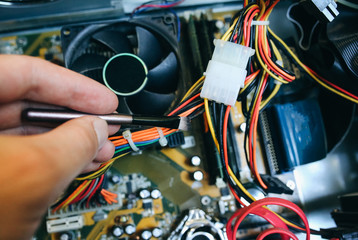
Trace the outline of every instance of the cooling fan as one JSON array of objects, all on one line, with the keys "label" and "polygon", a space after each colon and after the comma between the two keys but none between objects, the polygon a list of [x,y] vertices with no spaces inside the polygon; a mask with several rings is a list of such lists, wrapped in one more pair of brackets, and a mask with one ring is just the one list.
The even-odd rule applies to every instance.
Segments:
[{"label": "cooling fan", "polygon": [[155,24],[149,22],[154,18],[142,18],[138,20],[129,19],[117,22],[91,24],[87,26],[65,27],[62,31],[64,42],[66,67],[89,77],[105,85],[118,96],[119,102],[118,112],[127,113],[150,114],[163,114],[178,100],[178,85],[180,77],[180,63],[178,57],[175,36],[168,31],[176,21],[170,16],[156,18]]}]

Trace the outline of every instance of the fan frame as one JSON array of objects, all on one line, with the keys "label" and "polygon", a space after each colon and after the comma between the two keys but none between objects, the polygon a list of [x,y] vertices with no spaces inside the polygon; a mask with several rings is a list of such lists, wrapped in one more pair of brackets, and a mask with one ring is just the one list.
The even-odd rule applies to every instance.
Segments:
[{"label": "fan frame", "polygon": [[[175,55],[178,66],[178,81],[176,90],[174,91],[175,97],[172,103],[164,114],[168,114],[180,101],[186,90],[189,86],[188,82],[184,81],[186,75],[183,66],[182,58],[179,53],[179,43],[177,39],[178,26],[174,14],[170,13],[163,14],[151,14],[135,17],[123,17],[119,19],[111,20],[95,21],[69,25],[65,26],[61,29],[61,36],[65,67],[69,68],[76,58],[77,59],[82,53],[85,48],[81,48],[84,41],[88,41],[89,38],[96,33],[112,26],[120,24],[127,24],[144,28],[158,36],[168,44],[168,46]],[[127,109],[131,112],[129,108]]]}]

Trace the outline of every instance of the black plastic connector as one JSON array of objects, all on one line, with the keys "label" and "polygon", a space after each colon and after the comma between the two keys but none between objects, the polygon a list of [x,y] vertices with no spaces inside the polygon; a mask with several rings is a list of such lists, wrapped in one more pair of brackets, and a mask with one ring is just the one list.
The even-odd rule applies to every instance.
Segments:
[{"label": "black plastic connector", "polygon": [[337,5],[335,1],[333,0],[304,0],[302,3],[306,10],[314,16],[321,21],[326,22],[332,22],[336,16],[338,16],[339,13],[337,9]]},{"label": "black plastic connector", "polygon": [[358,239],[358,228],[330,228],[328,229],[320,229],[320,233],[322,238],[329,239],[351,240],[355,240]]},{"label": "black plastic connector", "polygon": [[280,180],[277,178],[269,175],[261,174],[260,173],[261,178],[268,188],[264,191],[267,193],[283,194],[287,194],[291,195],[293,194],[293,190],[290,188]]},{"label": "black plastic connector", "polygon": [[168,147],[173,148],[178,147],[184,144],[185,142],[185,140],[183,132],[179,132],[181,131],[177,132],[176,132],[171,135],[167,137],[166,137],[168,141]]}]

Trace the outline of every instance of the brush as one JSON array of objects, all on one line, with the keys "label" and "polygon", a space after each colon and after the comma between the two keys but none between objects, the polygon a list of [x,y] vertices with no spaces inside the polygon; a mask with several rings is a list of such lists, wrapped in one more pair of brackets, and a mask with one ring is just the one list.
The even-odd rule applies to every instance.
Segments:
[{"label": "brush", "polygon": [[22,117],[23,121],[34,124],[40,124],[44,123],[53,124],[60,124],[65,122],[69,120],[85,116],[95,116],[100,118],[106,121],[110,125],[134,125],[147,126],[169,128],[173,129],[177,129],[185,131],[189,130],[190,126],[190,122],[188,118],[184,117],[176,116],[154,116],[138,115],[122,114],[116,113],[99,115],[68,110],[40,109],[28,108],[30,109],[25,109],[22,113]]}]

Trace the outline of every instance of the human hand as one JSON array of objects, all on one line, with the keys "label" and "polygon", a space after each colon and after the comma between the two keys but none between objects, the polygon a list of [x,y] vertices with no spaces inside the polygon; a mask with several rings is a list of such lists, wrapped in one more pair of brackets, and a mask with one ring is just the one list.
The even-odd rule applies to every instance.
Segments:
[{"label": "human hand", "polygon": [[[39,59],[23,56],[0,56],[0,159],[2,173],[0,177],[0,239],[29,239],[34,232],[47,208],[80,172],[95,170],[103,162],[110,159],[114,152],[114,146],[108,140],[108,134],[117,130],[113,128],[109,130],[105,121],[95,117],[85,117],[69,121],[53,130],[46,132],[42,129],[22,126],[20,117],[22,109],[30,107],[38,107],[38,103],[42,103],[66,107],[79,111],[100,114],[112,113],[116,108],[118,104],[117,98],[112,92],[102,85],[81,75]],[[42,133],[22,137],[18,134],[43,132]]]}]

